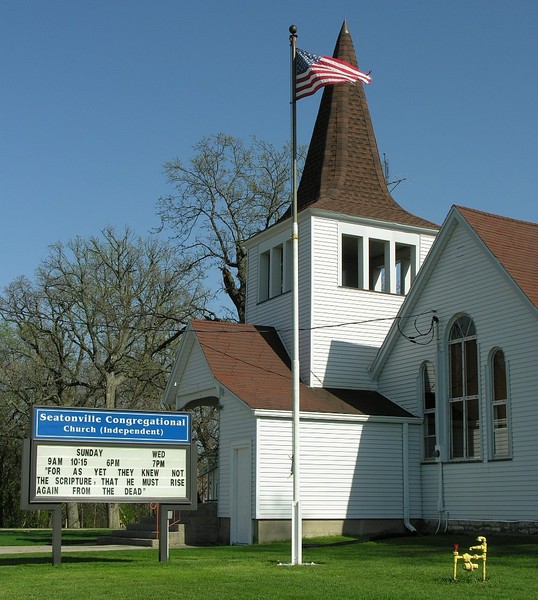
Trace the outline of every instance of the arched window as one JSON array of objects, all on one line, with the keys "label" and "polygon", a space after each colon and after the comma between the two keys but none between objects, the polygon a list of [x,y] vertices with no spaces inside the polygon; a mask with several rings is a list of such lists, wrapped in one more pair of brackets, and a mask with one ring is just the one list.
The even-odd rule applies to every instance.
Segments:
[{"label": "arched window", "polygon": [[506,363],[503,351],[498,349],[492,353],[490,365],[491,371],[491,393],[492,415],[492,452],[494,458],[504,458],[510,455],[509,425],[508,420],[508,389],[507,382]]},{"label": "arched window", "polygon": [[423,431],[423,438],[424,442],[423,447],[424,459],[429,460],[435,458],[436,434],[435,416],[436,410],[436,395],[435,372],[432,363],[427,362],[422,366],[421,375],[421,392],[422,396],[424,420]]},{"label": "arched window", "polygon": [[451,459],[465,459],[476,458],[480,456],[480,425],[478,391],[478,353],[475,327],[471,318],[466,315],[461,315],[451,327],[449,338],[449,392],[451,447]]}]

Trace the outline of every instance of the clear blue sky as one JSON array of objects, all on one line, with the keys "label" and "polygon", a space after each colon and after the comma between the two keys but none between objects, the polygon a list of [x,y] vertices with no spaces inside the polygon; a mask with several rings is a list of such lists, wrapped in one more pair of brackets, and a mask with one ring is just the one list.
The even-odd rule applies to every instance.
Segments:
[{"label": "clear blue sky", "polygon": [[[361,68],[374,72],[367,94],[380,151],[389,157],[392,178],[407,178],[394,192],[394,198],[410,211],[440,224],[453,203],[538,222],[538,117],[538,2],[534,0],[335,0],[207,1],[165,0],[0,0],[0,288],[21,274],[30,277],[52,243],[97,234],[104,226],[129,227],[142,236],[158,223],[154,208],[158,197],[170,191],[161,170],[164,162],[177,156],[188,160],[193,144],[204,136],[222,132],[246,139],[253,135],[280,145],[289,138],[289,24],[297,24],[301,49],[331,55],[343,19],[347,20]],[[299,142],[308,143],[321,96],[320,92],[298,104]]]}]

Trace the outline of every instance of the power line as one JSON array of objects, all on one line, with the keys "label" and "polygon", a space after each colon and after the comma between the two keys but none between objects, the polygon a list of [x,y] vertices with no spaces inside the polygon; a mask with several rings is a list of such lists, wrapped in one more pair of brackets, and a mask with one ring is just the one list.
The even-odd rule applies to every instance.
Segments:
[{"label": "power line", "polygon": [[[229,322],[229,324],[239,326],[235,331],[228,328],[212,328],[211,331],[193,328],[191,331],[195,333],[223,333],[237,335],[268,333],[275,331],[280,332],[289,332],[292,328],[279,328],[271,326],[258,326],[251,324],[244,324]],[[356,321],[351,321],[300,328],[300,331],[312,331],[324,329],[330,329],[358,325],[363,325],[377,322],[388,321],[396,321],[399,323],[404,317],[398,316],[393,317],[380,317]],[[421,313],[406,316],[405,319],[415,318],[415,328],[418,334],[416,337],[430,334],[431,328],[425,333],[419,331],[416,325],[418,318],[430,313],[435,314],[435,310],[430,309]],[[242,328],[249,325],[252,325],[256,329],[246,330]],[[188,332],[185,328],[183,331]],[[400,331],[405,338],[406,336]]]}]

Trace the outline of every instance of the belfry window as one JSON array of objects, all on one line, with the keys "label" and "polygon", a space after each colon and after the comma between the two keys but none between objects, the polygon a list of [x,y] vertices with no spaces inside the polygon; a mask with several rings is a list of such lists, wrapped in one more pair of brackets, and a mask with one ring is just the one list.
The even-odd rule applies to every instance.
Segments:
[{"label": "belfry window", "polygon": [[347,234],[341,235],[341,286],[346,287],[393,294],[404,295],[408,293],[416,272],[416,247],[412,244],[396,242],[385,239]]},{"label": "belfry window", "polygon": [[369,241],[369,284],[368,289],[373,291],[386,292],[390,291],[390,260],[389,255],[390,247],[387,241],[371,239]]},{"label": "belfry window", "polygon": [[291,289],[292,254],[292,246],[291,241],[287,241],[276,245],[259,254],[259,301],[264,301],[282,294]]},{"label": "belfry window", "polygon": [[406,295],[409,291],[414,274],[413,270],[415,257],[414,256],[414,247],[402,244],[396,244],[396,293],[402,295]]},{"label": "belfry window", "polygon": [[342,286],[346,287],[359,288],[363,287],[363,237],[348,235],[342,235]]}]

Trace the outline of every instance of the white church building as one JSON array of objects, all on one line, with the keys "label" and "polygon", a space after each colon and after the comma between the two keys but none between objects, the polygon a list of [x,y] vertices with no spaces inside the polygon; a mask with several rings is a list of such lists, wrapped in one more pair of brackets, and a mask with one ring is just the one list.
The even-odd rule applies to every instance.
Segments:
[{"label": "white church building", "polygon": [[[358,83],[325,87],[298,192],[299,254],[301,499],[304,537],[337,533],[372,535],[418,529],[445,530],[463,527],[538,533],[538,225],[454,206],[440,227],[406,211],[393,200],[387,188],[363,87]],[[248,241],[248,282],[245,324],[193,320],[187,328],[163,398],[163,406],[182,411],[201,404],[219,406],[218,541],[231,544],[290,538],[292,495],[292,407],[290,357],[292,349],[291,218],[286,218]],[[353,42],[344,22],[333,55],[357,66]]]}]

